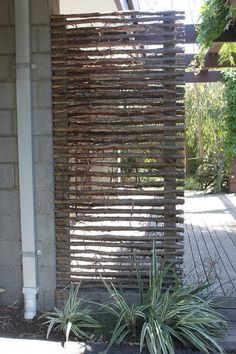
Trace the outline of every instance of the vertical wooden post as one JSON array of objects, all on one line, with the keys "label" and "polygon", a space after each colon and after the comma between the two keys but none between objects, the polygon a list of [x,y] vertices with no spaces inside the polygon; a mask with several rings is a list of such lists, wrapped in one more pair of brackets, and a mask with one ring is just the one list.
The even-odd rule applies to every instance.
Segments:
[{"label": "vertical wooden post", "polygon": [[[56,213],[55,217],[56,239],[57,271],[57,287],[62,288],[68,285],[62,274],[70,274],[70,213],[68,210],[70,206],[66,203],[63,205],[58,206],[57,201],[62,200],[68,201],[70,198],[70,166],[67,148],[63,152],[63,147],[69,147],[68,136],[68,132],[66,134],[56,130],[56,128],[69,128],[68,109],[68,103],[67,99],[68,93],[68,79],[67,68],[65,67],[64,71],[60,72],[61,80],[53,81],[52,88],[52,95],[57,94],[58,100],[62,102],[60,108],[61,112],[57,113],[54,113],[55,118],[60,118],[53,120],[54,136],[54,156],[56,156],[54,163],[54,169],[57,173],[57,168],[62,165],[65,166],[64,171],[60,174],[55,174],[55,203]],[[59,61],[66,63],[68,55],[66,46],[67,40],[66,17],[60,15],[57,19],[56,15],[52,21],[60,21],[61,25],[56,27],[52,26],[52,59],[53,63]],[[54,49],[54,40],[58,38],[58,35],[53,32],[55,28],[63,33],[63,35],[60,34],[64,48],[60,48],[60,50]],[[66,139],[67,142],[61,141],[61,143],[55,140],[62,137]],[[59,231],[62,221],[65,227],[62,231]],[[60,265],[61,260],[63,260],[63,272],[61,272]],[[61,90],[56,90],[57,85],[61,85]],[[54,78],[57,72],[53,71],[53,76]],[[53,107],[54,111],[59,108],[58,107]],[[52,68],[56,68],[55,63]],[[57,302],[61,300],[58,298]]]},{"label": "vertical wooden post", "polygon": [[[174,220],[176,213],[176,205],[173,203],[177,200],[177,196],[175,192],[169,193],[176,188],[176,177],[171,175],[167,175],[164,178],[165,185],[164,186],[164,191],[168,194],[164,194],[164,209],[168,214],[167,220],[164,223],[165,228],[170,228],[174,231],[164,230],[163,260],[162,266],[165,267],[172,263],[175,263],[176,259],[175,255],[169,255],[170,246],[173,246],[176,242],[173,238],[177,236],[176,225],[176,221]],[[169,26],[164,28],[166,35],[166,39],[168,40],[168,44],[164,43],[164,50],[172,49],[174,52],[175,46],[175,20],[174,16],[169,19],[165,19],[166,15],[164,13],[163,18],[163,23]],[[174,139],[176,135],[176,131],[165,130],[165,127],[171,127],[176,128],[176,121],[168,121],[164,123],[164,144],[173,145],[173,152],[175,149],[175,145],[176,141]],[[171,106],[175,106],[171,112],[171,116],[174,117],[176,116],[176,85],[175,83],[167,82],[170,80],[165,80],[164,89],[174,90],[172,94],[171,92],[168,97],[170,97],[175,100],[172,100]],[[176,62],[176,53],[166,55],[167,59],[163,62],[168,65],[168,58],[174,59],[174,67],[164,69],[164,74],[171,74],[172,81],[175,82],[176,78],[175,68]],[[165,150],[164,157],[164,161],[167,166],[163,170],[168,174],[170,174],[177,170],[171,166],[171,163],[176,163],[176,159],[169,158],[169,150]]]}]

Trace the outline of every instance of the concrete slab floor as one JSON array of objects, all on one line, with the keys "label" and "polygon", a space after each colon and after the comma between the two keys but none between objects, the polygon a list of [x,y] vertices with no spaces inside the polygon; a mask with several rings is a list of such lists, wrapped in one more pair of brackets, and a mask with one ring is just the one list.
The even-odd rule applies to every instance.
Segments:
[{"label": "concrete slab floor", "polygon": [[[11,354],[15,353],[20,354],[84,354],[105,354],[106,345],[95,343],[90,344],[92,345],[87,345],[84,343],[69,342],[63,347],[62,343],[58,342],[47,341],[39,340],[17,339],[5,338],[0,338],[0,350],[1,354]],[[221,342],[225,349],[227,353],[236,354],[236,324],[230,325],[230,330],[226,336]],[[125,346],[111,348],[108,354],[139,354],[139,346],[131,346],[123,345]],[[199,351],[181,350],[176,350],[176,354],[201,354]],[[142,354],[148,354],[148,350],[143,350]]]},{"label": "concrete slab floor", "polygon": [[0,338],[0,350],[1,354],[11,354],[15,353],[20,354],[74,354],[83,354],[88,349],[86,345],[82,343],[71,343],[74,345],[64,348],[60,342],[56,342],[36,340],[18,339],[4,338]]}]

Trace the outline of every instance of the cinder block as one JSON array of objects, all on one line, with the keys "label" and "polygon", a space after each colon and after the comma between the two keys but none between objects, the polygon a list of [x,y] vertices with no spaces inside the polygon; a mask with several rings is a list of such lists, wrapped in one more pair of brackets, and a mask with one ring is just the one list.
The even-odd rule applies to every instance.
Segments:
[{"label": "cinder block", "polygon": [[0,223],[1,227],[0,232],[0,238],[1,240],[16,241],[20,241],[21,237],[20,230],[20,217],[16,215],[0,215]]},{"label": "cinder block", "polygon": [[[14,109],[16,106],[16,88],[15,83],[5,83],[1,82],[0,85],[0,109]],[[1,39],[0,42],[1,44]]]},{"label": "cinder block", "polygon": [[40,291],[54,291],[54,290],[56,287],[56,270],[54,267],[50,267],[42,266],[39,270],[39,277]]},{"label": "cinder block", "polygon": [[0,137],[0,163],[3,162],[16,162],[18,161],[17,150],[17,138],[15,137]]},{"label": "cinder block", "polygon": [[48,80],[44,81],[38,81],[38,80],[32,82],[32,107],[34,110],[38,109],[42,109],[46,110],[51,109],[52,105],[51,90],[51,81]]},{"label": "cinder block", "polygon": [[0,54],[14,54],[15,52],[15,35],[14,28],[12,27],[1,27],[0,30],[0,44],[1,42],[0,49]]},{"label": "cinder block", "polygon": [[32,109],[38,109],[38,81],[33,81],[31,86],[32,102]]},{"label": "cinder block", "polygon": [[52,111],[50,110],[33,110],[33,129],[34,135],[52,135]]},{"label": "cinder block", "polygon": [[49,24],[50,22],[49,5],[49,1],[47,0],[32,0],[30,1],[31,5],[31,22],[33,25],[38,24]]},{"label": "cinder block", "polygon": [[41,289],[48,290],[53,289],[55,288],[56,280],[56,271],[55,267],[53,267],[41,266],[39,272],[39,281]]},{"label": "cinder block", "polygon": [[51,51],[51,41],[50,26],[48,25],[46,26],[38,26],[37,29],[37,41],[38,39],[37,46],[38,52],[43,53],[50,53]]},{"label": "cinder block", "polygon": [[42,53],[38,54],[33,54],[32,57],[32,62],[35,66],[35,67],[32,71],[32,80],[51,80],[52,73],[51,72],[51,58],[50,54]]},{"label": "cinder block", "polygon": [[11,0],[1,0],[0,3],[0,26],[7,26],[11,25],[10,16],[10,11],[9,2],[10,4]]},{"label": "cinder block", "polygon": [[17,136],[18,132],[17,131],[17,114],[16,109],[12,111],[13,129],[13,135],[16,136]]},{"label": "cinder block", "polygon": [[60,0],[51,0],[50,3],[50,12],[51,16],[53,13],[53,15],[60,14]]},{"label": "cinder block", "polygon": [[38,104],[39,108],[43,109],[47,109],[52,107],[51,86],[51,81],[47,80],[49,81],[43,81],[38,83]]},{"label": "cinder block", "polygon": [[20,213],[19,196],[19,192],[15,190],[0,190],[0,215],[19,215]]},{"label": "cinder block", "polygon": [[[22,303],[23,299],[22,289],[22,285],[19,289],[9,289],[7,286],[6,292],[2,293],[0,299],[0,304],[4,306],[11,306],[18,303]],[[1,286],[1,281],[0,284]],[[4,289],[4,286],[3,287]]]},{"label": "cinder block", "polygon": [[34,141],[34,161],[36,162],[40,162],[51,163],[53,160],[53,150],[52,137],[50,136],[35,136]]},{"label": "cinder block", "polygon": [[14,26],[15,24],[15,0],[5,0],[8,2],[9,10],[10,25]]},{"label": "cinder block", "polygon": [[35,186],[37,191],[46,190],[53,191],[54,187],[54,181],[53,168],[53,164],[45,163],[36,163],[35,166]]},{"label": "cinder block", "polygon": [[13,112],[10,110],[0,110],[0,136],[13,135]]},{"label": "cinder block", "polygon": [[56,299],[55,295],[56,287],[55,287],[50,290],[52,291],[45,291],[40,288],[38,298],[38,310],[41,311],[47,311],[52,310],[56,303]]},{"label": "cinder block", "polygon": [[0,266],[18,266],[18,268],[21,264],[21,245],[20,241],[16,241],[0,240]]},{"label": "cinder block", "polygon": [[37,53],[38,51],[38,27],[36,26],[31,26],[31,47],[32,53]]},{"label": "cinder block", "polygon": [[1,55],[0,58],[0,81],[15,81],[15,59],[13,55]]},{"label": "cinder block", "polygon": [[38,242],[37,247],[40,250],[42,254],[38,257],[38,265],[43,268],[47,267],[56,271],[56,254],[55,243]]},{"label": "cinder block", "polygon": [[[9,79],[9,71],[10,65],[9,58],[12,56],[8,55],[1,55],[0,58],[0,81],[8,81]],[[1,1],[0,3],[0,9],[1,7]],[[1,14],[1,11],[0,13]],[[1,16],[0,17],[1,19]]]},{"label": "cinder block", "polygon": [[[13,265],[10,268],[9,265],[3,265],[1,262],[0,269],[0,287],[2,287],[6,290],[6,294],[7,293],[9,289],[10,292],[8,294],[10,297],[10,293],[16,291],[21,291],[22,289],[22,274],[21,265],[17,264]],[[2,294],[1,293],[0,300],[2,303]]]},{"label": "cinder block", "polygon": [[53,214],[54,210],[54,192],[52,191],[40,191],[36,192],[36,212],[42,214]]},{"label": "cinder block", "polygon": [[43,244],[54,243],[55,246],[55,223],[54,214],[44,215],[46,214],[41,214],[37,213],[36,216],[36,221],[37,239],[41,248],[42,243]]},{"label": "cinder block", "polygon": [[18,164],[15,163],[14,166],[14,184],[15,188],[18,188],[19,186],[19,173]]},{"label": "cinder block", "polygon": [[12,164],[0,164],[0,188],[10,188],[8,189],[14,188],[15,177],[14,174],[14,165]]},{"label": "cinder block", "polygon": [[236,179],[235,181],[231,179],[230,182],[230,193],[236,193]]}]

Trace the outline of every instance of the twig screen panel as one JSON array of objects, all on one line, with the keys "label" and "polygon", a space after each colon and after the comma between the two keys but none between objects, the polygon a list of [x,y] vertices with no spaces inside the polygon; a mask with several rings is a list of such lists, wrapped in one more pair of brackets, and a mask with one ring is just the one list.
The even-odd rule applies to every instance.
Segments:
[{"label": "twig screen panel", "polygon": [[183,222],[181,204],[183,204],[184,152],[184,119],[183,115],[184,71],[183,51],[184,33],[182,22],[183,14],[176,11],[152,13],[144,12],[130,12],[103,14],[58,15],[52,17],[53,109],[55,174],[55,202],[57,257],[57,282],[59,289],[73,282],[81,281],[84,288],[95,288],[101,286],[100,276],[112,281],[116,285],[132,289],[136,285],[134,256],[139,259],[144,277],[148,275],[151,252],[155,239],[159,265],[174,263],[177,272],[181,272],[183,249]]}]

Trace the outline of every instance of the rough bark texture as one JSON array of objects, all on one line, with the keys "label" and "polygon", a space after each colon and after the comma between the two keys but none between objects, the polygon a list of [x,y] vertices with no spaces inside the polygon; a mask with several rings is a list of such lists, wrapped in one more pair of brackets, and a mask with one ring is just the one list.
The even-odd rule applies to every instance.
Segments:
[{"label": "rough bark texture", "polygon": [[174,11],[161,13],[128,12],[123,13],[52,16],[52,38],[54,135],[55,181],[56,199],[55,203],[57,246],[57,285],[61,288],[73,282],[83,281],[81,286],[95,289],[101,285],[100,275],[124,288],[131,289],[135,288],[135,267],[133,263],[134,255],[139,259],[143,275],[147,280],[152,246],[152,240],[156,241],[158,260],[161,267],[171,262],[180,276],[183,252],[182,209],[178,207],[183,203],[184,153],[184,119],[183,115],[184,71],[183,49],[177,45],[185,40],[182,22],[183,14]]}]

